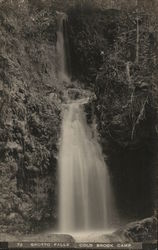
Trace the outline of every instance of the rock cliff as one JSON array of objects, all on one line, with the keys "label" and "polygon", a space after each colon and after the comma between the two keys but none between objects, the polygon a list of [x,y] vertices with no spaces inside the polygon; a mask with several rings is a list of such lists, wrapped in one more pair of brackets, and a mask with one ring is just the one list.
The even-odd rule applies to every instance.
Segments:
[{"label": "rock cliff", "polygon": [[55,50],[56,36],[56,24],[55,11],[44,9],[40,10],[30,7],[29,3],[25,2],[20,5],[20,1],[14,2],[7,1],[0,4],[0,21],[1,25],[0,52],[0,108],[1,112],[0,121],[0,172],[1,176],[0,189],[0,232],[17,232],[15,231],[28,232],[38,230],[52,223],[55,224],[56,214],[56,186],[57,147],[60,131],[60,107],[62,94],[56,76],[56,54]]}]

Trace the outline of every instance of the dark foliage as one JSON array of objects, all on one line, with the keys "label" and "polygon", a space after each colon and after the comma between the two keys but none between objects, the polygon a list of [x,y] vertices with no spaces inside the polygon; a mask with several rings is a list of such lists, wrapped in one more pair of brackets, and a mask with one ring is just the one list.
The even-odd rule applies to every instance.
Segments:
[{"label": "dark foliage", "polygon": [[[120,10],[109,9],[105,10],[93,9],[89,8],[89,12],[83,8],[79,10],[80,15],[76,15],[77,9],[70,11],[69,16],[72,65],[73,69],[74,77],[78,78],[85,83],[85,87],[91,88],[96,93],[96,99],[93,104],[97,118],[98,128],[100,135],[100,140],[103,146],[103,150],[108,157],[109,168],[113,177],[113,183],[119,204],[120,213],[125,215],[129,218],[131,212],[136,218],[146,216],[152,213],[153,204],[152,194],[155,187],[154,177],[157,166],[156,152],[157,150],[157,110],[158,96],[157,65],[158,59],[157,42],[158,20],[153,3],[149,7],[145,1],[143,5],[133,6],[129,6]],[[125,197],[131,197],[130,200]]]}]

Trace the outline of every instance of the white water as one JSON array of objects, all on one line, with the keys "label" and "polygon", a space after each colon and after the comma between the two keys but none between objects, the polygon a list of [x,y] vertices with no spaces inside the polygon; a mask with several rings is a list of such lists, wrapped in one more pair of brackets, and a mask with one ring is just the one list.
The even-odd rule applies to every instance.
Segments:
[{"label": "white water", "polygon": [[66,232],[100,230],[105,230],[109,229],[111,222],[112,224],[114,214],[112,204],[112,195],[110,189],[110,181],[107,168],[99,145],[96,138],[93,137],[93,132],[87,124],[81,102],[73,102],[75,103],[68,104],[64,112],[61,140],[61,145],[59,159],[59,200],[59,226],[61,231]]},{"label": "white water", "polygon": [[58,23],[57,40],[57,46],[56,44],[58,59],[58,65],[59,79],[61,82],[66,81],[64,82],[69,82],[70,80],[68,74],[66,59],[66,54],[64,38],[64,23],[66,24],[67,19],[67,15],[65,13],[59,12],[58,15]]},{"label": "white water", "polygon": [[[62,128],[59,155],[59,207],[59,231],[64,233],[77,232],[83,232],[109,230],[115,219],[114,207],[110,183],[110,179],[107,166],[104,160],[100,146],[97,141],[97,132],[95,127],[91,128],[87,123],[84,111],[84,105],[89,99],[81,99],[74,101],[70,100],[69,104],[64,105]],[[67,17],[63,14],[59,14],[59,29],[58,34],[57,49],[60,59],[60,65],[59,70],[60,76],[60,80],[70,79],[68,77],[65,56],[65,50],[63,28],[64,21]]]}]

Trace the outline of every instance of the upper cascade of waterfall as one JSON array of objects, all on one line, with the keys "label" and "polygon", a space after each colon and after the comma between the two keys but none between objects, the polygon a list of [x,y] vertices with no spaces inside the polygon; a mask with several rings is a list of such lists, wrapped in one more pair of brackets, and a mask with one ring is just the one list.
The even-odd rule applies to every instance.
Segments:
[{"label": "upper cascade of waterfall", "polygon": [[68,17],[66,13],[61,12],[57,12],[58,29],[57,34],[57,44],[56,44],[58,60],[58,77],[60,82],[70,82],[71,75],[71,71],[70,54],[69,44],[68,31]]}]

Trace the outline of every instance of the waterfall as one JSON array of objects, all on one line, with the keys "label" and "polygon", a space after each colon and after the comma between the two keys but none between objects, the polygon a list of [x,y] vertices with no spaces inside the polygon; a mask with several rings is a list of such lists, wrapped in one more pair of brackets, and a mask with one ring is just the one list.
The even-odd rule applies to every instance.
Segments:
[{"label": "waterfall", "polygon": [[[84,104],[89,100],[87,99],[74,100],[76,101],[69,100],[69,103],[64,104],[62,125],[58,164],[59,194],[59,228],[60,232],[68,233],[68,232],[108,230],[115,218],[113,199],[110,183],[110,179],[107,166],[104,160],[100,146],[97,140],[97,134],[96,127],[92,128],[87,124],[86,117],[84,110]],[[59,21],[59,29],[57,37],[57,49],[60,61],[59,70],[60,80],[65,81],[70,80],[68,74],[68,70],[65,41],[64,26],[65,20],[67,20],[67,16],[60,12],[58,23]]]},{"label": "waterfall", "polygon": [[70,60],[69,45],[67,27],[67,20],[68,18],[66,14],[61,12],[58,12],[58,25],[57,38],[57,42],[56,49],[57,47],[58,65],[58,77],[60,81],[61,82],[65,81],[66,82],[70,82],[71,69],[70,64]]},{"label": "waterfall", "polygon": [[65,108],[62,127],[61,143],[59,159],[59,209],[59,226],[61,231],[66,232],[100,230],[105,230],[109,228],[114,218],[114,213],[112,196],[110,184],[110,180],[107,167],[104,160],[101,150],[96,138],[93,137],[95,133],[92,130],[87,124],[83,108],[84,102],[81,100],[68,104]]}]

